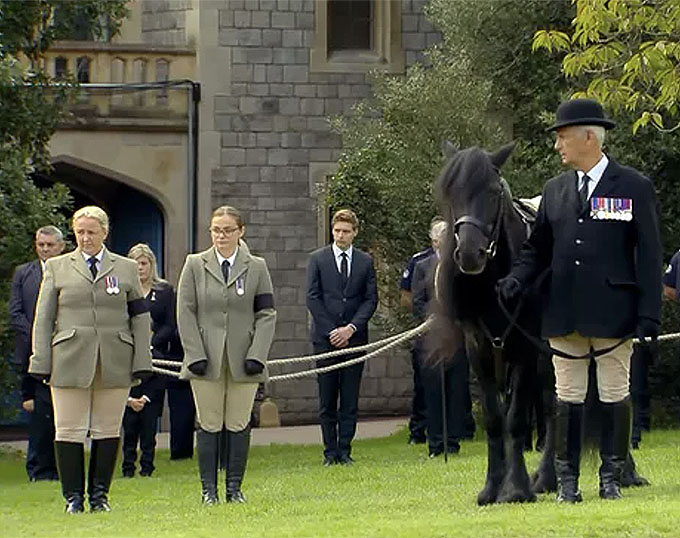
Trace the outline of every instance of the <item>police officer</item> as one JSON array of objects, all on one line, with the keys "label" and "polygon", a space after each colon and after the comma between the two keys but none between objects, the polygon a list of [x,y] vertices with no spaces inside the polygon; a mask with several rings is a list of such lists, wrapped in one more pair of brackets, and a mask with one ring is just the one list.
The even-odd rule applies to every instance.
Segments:
[{"label": "police officer", "polygon": [[[656,196],[652,182],[634,169],[620,165],[601,151],[606,131],[616,124],[605,117],[601,105],[591,99],[575,99],[561,104],[557,111],[557,122],[548,129],[556,132],[555,148],[564,164],[573,168],[546,182],[535,226],[509,275],[497,284],[505,301],[512,301],[541,274],[547,271],[547,294],[542,321],[542,336],[549,338],[551,347],[567,355],[582,356],[595,352],[599,397],[603,403],[600,454],[601,458],[599,495],[604,499],[619,499],[621,474],[628,452],[631,427],[631,406],[629,390],[629,375],[633,335],[643,338],[655,338],[659,333],[661,289],[661,253]],[[582,431],[583,405],[587,390],[589,358],[575,359],[553,355],[557,396],[556,419],[556,470],[558,477],[558,502],[578,503],[582,498],[578,486]]]},{"label": "police officer", "polygon": [[[413,386],[412,411],[409,423],[409,444],[422,444],[426,442],[426,426],[427,422],[425,393],[422,381],[421,363],[422,359],[422,337],[414,341],[411,351],[411,355],[413,371]],[[400,285],[401,305],[412,311],[413,296],[412,289],[412,283],[416,265],[434,254],[434,250],[432,246],[415,254],[411,257],[402,275]],[[435,216],[430,223],[430,236],[432,240],[432,231],[435,225],[444,220],[439,216]]]}]

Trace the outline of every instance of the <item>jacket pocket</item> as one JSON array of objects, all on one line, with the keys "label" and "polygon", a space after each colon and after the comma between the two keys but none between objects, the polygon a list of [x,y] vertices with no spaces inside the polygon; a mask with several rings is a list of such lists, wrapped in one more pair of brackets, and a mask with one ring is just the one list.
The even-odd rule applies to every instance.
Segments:
[{"label": "jacket pocket", "polygon": [[55,334],[52,339],[52,347],[60,343],[70,339],[76,334],[76,329],[68,329],[70,330],[61,331]]},{"label": "jacket pocket", "polygon": [[606,280],[609,285],[613,287],[619,287],[627,289],[631,291],[638,291],[638,286],[637,282],[620,278],[611,277],[607,277]]},{"label": "jacket pocket", "polygon": [[132,346],[134,346],[134,338],[131,334],[121,331],[118,334],[119,338],[124,342]]}]

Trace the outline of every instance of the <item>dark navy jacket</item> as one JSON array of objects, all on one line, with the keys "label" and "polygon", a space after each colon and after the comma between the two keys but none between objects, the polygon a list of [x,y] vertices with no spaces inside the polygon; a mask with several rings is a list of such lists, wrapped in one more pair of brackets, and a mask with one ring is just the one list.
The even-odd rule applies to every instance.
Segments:
[{"label": "dark navy jacket", "polygon": [[558,337],[577,331],[585,337],[618,338],[632,334],[640,317],[660,322],[662,258],[657,211],[657,200],[652,182],[634,169],[622,166],[611,160],[591,197],[633,200],[631,220],[599,220],[591,217],[590,202],[584,209],[578,200],[576,171],[566,172],[548,181],[545,186],[534,229],[523,247],[511,273],[526,286],[532,283],[543,271],[547,271],[544,289],[546,293],[542,324],[543,337]]},{"label": "dark navy jacket", "polygon": [[313,319],[312,326],[312,340],[314,344],[330,346],[328,335],[333,329],[353,323],[357,328],[348,345],[352,346],[368,342],[368,323],[377,306],[377,289],[376,278],[372,260],[369,255],[353,247],[349,277],[344,290],[341,283],[341,276],[338,270],[331,244],[313,252],[310,257],[307,272],[307,305]]}]

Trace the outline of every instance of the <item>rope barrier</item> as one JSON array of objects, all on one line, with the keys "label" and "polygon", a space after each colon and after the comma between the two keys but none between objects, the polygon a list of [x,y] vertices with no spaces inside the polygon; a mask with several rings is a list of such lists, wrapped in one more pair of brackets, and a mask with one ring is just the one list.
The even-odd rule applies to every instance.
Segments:
[{"label": "rope barrier", "polygon": [[[278,359],[268,361],[268,365],[278,365],[314,361],[373,350],[365,355],[333,365],[287,374],[283,374],[269,377],[269,382],[300,378],[328,372],[363,362],[395,347],[405,341],[425,332],[430,326],[433,318],[428,318],[425,322],[407,331],[364,345],[315,355]],[[173,377],[179,377],[179,372],[163,368],[159,366],[182,367],[180,362],[157,359],[152,359],[152,372]],[[662,342],[680,339],[680,332],[662,334],[657,338],[657,342]],[[634,337],[633,344],[639,344],[640,340]]]}]

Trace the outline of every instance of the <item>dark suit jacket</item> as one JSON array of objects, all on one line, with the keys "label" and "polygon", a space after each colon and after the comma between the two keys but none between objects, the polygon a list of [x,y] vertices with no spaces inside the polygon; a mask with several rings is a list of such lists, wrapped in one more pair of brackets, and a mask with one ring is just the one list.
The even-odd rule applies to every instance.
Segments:
[{"label": "dark suit jacket", "polygon": [[541,330],[545,337],[561,336],[576,331],[587,337],[618,338],[634,332],[638,318],[644,317],[660,322],[662,257],[658,224],[656,195],[651,181],[632,168],[621,166],[611,159],[592,197],[632,199],[632,220],[597,220],[590,217],[590,202],[586,208],[581,208],[576,189],[577,177],[574,171],[566,172],[550,180],[545,186],[534,229],[524,246],[511,273],[526,286],[538,277],[543,270],[549,270],[545,284],[547,292]]},{"label": "dark suit jacket", "polygon": [[349,278],[343,290],[342,279],[335,261],[332,247],[328,245],[313,252],[310,257],[307,272],[307,305],[313,319],[312,326],[312,342],[316,345],[330,346],[329,334],[333,329],[353,323],[357,328],[348,345],[352,346],[368,342],[368,323],[377,306],[377,287],[375,273],[371,256],[353,247]]},{"label": "dark suit jacket", "polygon": [[14,363],[22,374],[21,389],[23,401],[33,399],[35,392],[33,377],[26,375],[31,351],[31,334],[36,304],[42,278],[42,268],[39,259],[34,261],[21,265],[16,268],[11,287],[9,310],[11,325],[15,332],[15,342]]},{"label": "dark suit jacket", "polygon": [[438,261],[437,256],[433,253],[417,262],[413,271],[412,288],[413,295],[412,310],[415,317],[421,322],[429,315],[429,305],[434,295],[434,274]]}]

